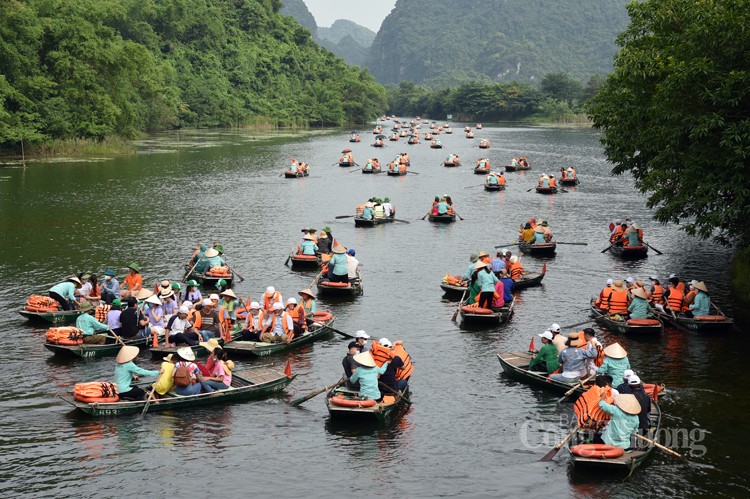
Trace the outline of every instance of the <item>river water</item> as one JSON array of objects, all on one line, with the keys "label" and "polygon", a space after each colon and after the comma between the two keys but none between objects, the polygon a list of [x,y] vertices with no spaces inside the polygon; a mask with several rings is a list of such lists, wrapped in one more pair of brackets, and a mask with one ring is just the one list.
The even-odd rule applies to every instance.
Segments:
[{"label": "river water", "polygon": [[[440,135],[446,149],[388,143],[388,149],[371,149],[372,135],[364,129],[361,144],[349,144],[347,130],[298,133],[187,131],[156,135],[139,143],[139,154],[117,158],[9,164],[0,169],[0,305],[7,312],[0,326],[0,363],[6,368],[0,396],[0,490],[5,494],[66,497],[161,495],[177,490],[203,494],[255,493],[267,497],[360,495],[431,496],[590,497],[613,496],[747,496],[748,373],[739,335],[748,333],[747,314],[734,300],[729,287],[729,251],[684,235],[676,226],[658,226],[628,177],[612,178],[595,131],[581,128],[484,127],[472,142],[462,136],[463,123],[454,123],[454,135]],[[287,401],[338,380],[347,340],[336,336],[272,360],[281,366],[288,360],[299,377],[281,395],[258,401],[179,412],[113,419],[88,419],[55,396],[80,381],[105,379],[112,374],[114,360],[62,361],[43,348],[43,329],[35,329],[15,312],[29,294],[43,292],[66,275],[88,269],[99,273],[111,266],[122,280],[128,262],[139,262],[146,282],[181,278],[183,263],[196,241],[222,241],[231,265],[247,279],[235,287],[239,295],[256,297],[270,284],[289,296],[308,286],[316,273],[293,272],[282,264],[305,226],[327,226],[346,245],[355,249],[362,264],[365,295],[350,303],[318,303],[336,312],[338,329],[403,340],[414,361],[412,406],[384,425],[343,425],[329,420],[322,395],[295,409]],[[552,323],[571,324],[587,319],[587,303],[609,277],[644,279],[653,273],[706,280],[713,299],[742,329],[719,337],[669,331],[655,340],[619,338],[641,378],[667,385],[670,394],[663,399],[665,435],[679,452],[694,452],[695,467],[655,451],[650,462],[624,483],[595,474],[573,473],[566,449],[551,463],[536,462],[565,434],[571,407],[556,405],[557,397],[505,378],[495,353],[527,349],[530,339]],[[542,286],[523,291],[510,324],[491,330],[470,330],[450,321],[456,304],[444,298],[438,284],[445,273],[462,273],[471,253],[515,240],[517,224],[535,215],[547,218],[558,241],[587,242],[588,246],[559,246]],[[641,223],[650,244],[665,254],[628,264],[600,251],[607,246],[608,222],[625,216]],[[351,146],[360,165],[373,154],[385,163],[402,150],[410,152],[414,174],[405,177],[367,176],[334,165],[342,148]],[[498,166],[517,154],[527,155],[535,170],[509,174],[506,192],[485,193],[470,168],[485,154]],[[373,229],[355,229],[351,219],[335,220],[371,196],[391,197],[403,222]],[[529,191],[539,174],[576,165],[581,185],[549,198]],[[421,220],[435,195],[450,194],[464,220],[445,227]],[[290,181],[279,177],[292,156],[312,164],[311,177]],[[459,153],[466,166],[445,169],[440,163],[449,152]],[[526,270],[538,271],[544,261],[524,256]],[[136,360],[142,367],[157,367],[146,351]],[[493,147],[483,154],[477,147],[480,138],[490,139]],[[605,345],[617,339],[602,331]]]}]

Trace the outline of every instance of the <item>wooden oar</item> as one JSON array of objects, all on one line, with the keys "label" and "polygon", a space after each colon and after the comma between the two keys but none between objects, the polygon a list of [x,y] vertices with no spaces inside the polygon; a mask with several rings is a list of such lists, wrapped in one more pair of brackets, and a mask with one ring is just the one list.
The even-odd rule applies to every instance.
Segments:
[{"label": "wooden oar", "polygon": [[319,322],[312,322],[312,325],[323,326],[328,328],[334,332],[343,336],[350,339],[355,339],[356,337],[355,336],[345,332],[341,331],[330,326]]},{"label": "wooden oar", "polygon": [[608,251],[612,248],[612,245],[609,246],[600,252],[602,253],[602,254],[607,252]]},{"label": "wooden oar", "polygon": [[316,277],[315,277],[310,286],[308,286],[308,289],[312,289],[312,288],[317,282],[323,273],[323,270],[321,270]]},{"label": "wooden oar", "polygon": [[356,217],[356,215],[342,215],[344,216],[339,216],[333,217],[336,219],[342,219]]},{"label": "wooden oar", "polygon": [[392,220],[398,222],[407,223],[405,224],[410,224],[410,222],[406,220],[401,219],[397,219],[393,218]]},{"label": "wooden oar", "polygon": [[404,399],[410,406],[412,403],[411,401],[403,392],[394,390],[392,388],[385,384],[381,381],[378,381],[379,385],[387,389],[389,392],[397,395]]},{"label": "wooden oar", "polygon": [[197,265],[197,264],[200,260],[200,258],[199,258],[192,267],[183,277],[181,280],[182,283],[186,282],[186,277],[191,274]]},{"label": "wooden oar", "polygon": [[556,244],[571,245],[588,245],[588,243],[582,242],[564,242],[552,241],[556,243]]},{"label": "wooden oar", "polygon": [[461,220],[463,221],[465,219],[463,218],[454,210],[454,214]]},{"label": "wooden oar", "polygon": [[584,387],[585,383],[586,383],[595,378],[596,375],[591,375],[591,376],[584,380],[578,380],[578,383],[569,390],[559,399],[557,403],[560,403],[573,393],[574,391],[580,387]]},{"label": "wooden oar", "polygon": [[517,241],[515,242],[503,245],[494,246],[495,250],[496,249],[504,248],[504,247],[517,245],[520,243]]},{"label": "wooden oar", "polygon": [[647,246],[654,251],[659,255],[662,255],[663,253],[650,245],[651,244],[645,243],[646,245]]},{"label": "wooden oar", "polygon": [[589,320],[578,323],[571,325],[564,326],[561,328],[566,329],[567,329],[590,323],[596,321],[596,319],[589,319]]},{"label": "wooden oar", "polygon": [[337,382],[329,386],[325,387],[321,389],[299,398],[292,400],[290,403],[291,406],[298,406],[306,401],[311,399],[320,394],[338,386],[343,383],[341,379]]},{"label": "wooden oar", "polygon": [[142,417],[143,415],[144,417],[148,410],[149,406],[154,394],[156,382],[154,382],[153,386],[152,384],[152,389],[148,396],[146,403],[142,412]]},{"label": "wooden oar", "polygon": [[[294,253],[294,250],[295,248],[293,248],[292,253],[291,251],[287,258],[285,262],[284,261],[284,265],[287,265],[289,262],[291,258]],[[294,246],[296,247],[296,245]]]},{"label": "wooden oar", "polygon": [[533,187],[529,189],[525,192],[530,192],[532,190],[536,188],[537,187]]},{"label": "wooden oar", "polygon": [[116,342],[122,345],[122,346],[126,346],[121,337],[119,336],[110,329],[108,332],[110,334],[115,338]]},{"label": "wooden oar", "polygon": [[420,175],[418,174],[420,173],[416,172],[410,170],[407,170],[406,172],[407,174],[411,174]]},{"label": "wooden oar", "polygon": [[244,281],[245,279],[233,268],[225,261],[226,266],[228,267],[230,271],[236,275],[240,280],[240,282]]},{"label": "wooden oar", "polygon": [[466,289],[465,289],[459,302],[457,308],[452,317],[451,321],[455,322],[457,318],[459,312],[469,286],[467,285]]},{"label": "wooden oar", "polygon": [[566,437],[538,461],[544,462],[551,461],[557,453],[562,447],[574,434],[578,429],[577,425]]},{"label": "wooden oar", "polygon": [[422,217],[421,220],[425,220],[425,218],[431,214],[431,210],[427,212],[427,214]]}]

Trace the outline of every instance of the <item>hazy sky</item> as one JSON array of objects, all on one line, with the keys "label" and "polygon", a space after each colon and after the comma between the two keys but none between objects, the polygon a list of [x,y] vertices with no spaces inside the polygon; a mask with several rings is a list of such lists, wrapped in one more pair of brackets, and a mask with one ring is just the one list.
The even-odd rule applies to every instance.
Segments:
[{"label": "hazy sky", "polygon": [[329,27],[336,19],[348,19],[377,32],[383,20],[390,13],[397,0],[303,0],[313,15],[318,26]]}]

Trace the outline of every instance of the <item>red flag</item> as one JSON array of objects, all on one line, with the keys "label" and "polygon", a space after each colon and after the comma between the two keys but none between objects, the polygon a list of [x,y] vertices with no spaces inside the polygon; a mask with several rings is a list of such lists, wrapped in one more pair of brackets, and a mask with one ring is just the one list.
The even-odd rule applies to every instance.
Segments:
[{"label": "red flag", "polygon": [[547,266],[546,265],[546,261],[543,265],[542,272],[542,274],[546,274],[546,270]]},{"label": "red flag", "polygon": [[533,352],[534,350],[534,338],[532,335],[531,341],[529,347],[529,352]]},{"label": "red flag", "polygon": [[152,330],[153,337],[152,340],[152,348],[158,348],[159,344],[157,332],[156,330]]},{"label": "red flag", "polygon": [[290,361],[287,361],[286,367],[285,368],[284,373],[286,376],[291,378],[292,377],[292,373]]}]

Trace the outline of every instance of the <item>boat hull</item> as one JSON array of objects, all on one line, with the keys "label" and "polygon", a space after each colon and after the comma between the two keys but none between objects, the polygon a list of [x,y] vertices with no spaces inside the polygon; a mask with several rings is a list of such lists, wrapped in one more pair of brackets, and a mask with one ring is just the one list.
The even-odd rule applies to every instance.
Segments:
[{"label": "boat hull", "polygon": [[528,255],[535,256],[551,256],[555,254],[556,250],[556,242],[544,243],[531,244],[524,242],[518,243],[519,250]]},{"label": "boat hull", "polygon": [[[461,309],[460,311],[460,315],[464,323],[469,324],[487,326],[497,325],[506,323],[513,316],[514,305],[515,301],[499,309],[493,309],[493,313],[489,314],[478,314],[466,312]],[[469,304],[467,302],[462,302],[461,307]]]},{"label": "boat hull", "polygon": [[73,324],[81,313],[80,310],[61,311],[37,312],[21,309],[18,313],[31,322],[58,325]]},{"label": "boat hull", "polygon": [[354,218],[355,227],[374,227],[378,225],[392,223],[394,220],[391,218],[376,218],[368,220],[361,218]]},{"label": "boat hull", "polygon": [[[116,342],[115,337],[108,337],[108,343],[103,345],[85,344],[72,346],[68,345],[60,345],[49,343],[45,343],[44,347],[60,357],[75,358],[91,359],[116,356],[122,347],[122,345]],[[147,337],[133,340],[125,340],[124,344],[130,346],[135,346],[142,348],[147,346],[149,340]]]},{"label": "boat hull", "polygon": [[610,253],[619,258],[627,260],[632,260],[646,258],[648,255],[648,246],[644,244],[639,246],[618,246],[611,244],[610,247]]},{"label": "boat hull", "polygon": [[487,191],[491,191],[492,192],[497,191],[501,191],[505,190],[506,185],[496,184],[491,184],[485,183],[483,188]]},{"label": "boat hull", "polygon": [[[386,420],[400,407],[406,403],[404,396],[395,396],[396,400],[390,404],[378,403],[371,407],[344,407],[336,405],[331,402],[331,397],[338,394],[346,394],[357,393],[342,389],[335,388],[328,393],[326,400],[326,406],[332,419],[343,420],[372,421],[381,422]],[[410,392],[408,385],[403,394],[407,399]]]},{"label": "boat hull", "polygon": [[591,311],[592,315],[596,318],[596,322],[606,329],[611,333],[633,335],[653,335],[662,333],[664,327],[661,321],[654,325],[629,325],[626,320],[618,321],[610,318],[608,313],[597,308],[594,304],[594,298],[590,303]]},{"label": "boat hull", "polygon": [[285,178],[298,178],[310,176],[308,172],[301,173],[303,172],[292,172],[288,171],[284,173]]},{"label": "boat hull", "polygon": [[456,221],[456,214],[444,215],[434,215],[430,214],[428,218],[430,222],[441,224],[447,224],[452,223]]},{"label": "boat hull", "polygon": [[556,187],[536,187],[536,192],[542,194],[548,195],[555,194],[558,192]]},{"label": "boat hull", "polygon": [[315,269],[320,267],[321,263],[320,257],[310,258],[306,258],[313,255],[305,255],[293,254],[290,258],[291,266],[292,270],[309,269]]},{"label": "boat hull", "polygon": [[363,288],[360,280],[355,281],[348,286],[331,286],[328,280],[320,280],[317,284],[318,296],[346,298],[353,298],[363,294]]},{"label": "boat hull", "polygon": [[515,166],[510,165],[506,165],[504,169],[508,172],[522,171],[531,170],[532,168],[531,166],[525,167],[517,165]]},{"label": "boat hull", "polygon": [[307,333],[293,339],[289,344],[283,343],[270,343],[250,341],[244,341],[240,339],[225,343],[223,349],[231,355],[250,355],[256,357],[264,357],[293,350],[327,336],[331,335],[333,331],[328,327],[333,325],[334,319],[331,319],[323,325],[312,330]]}]

